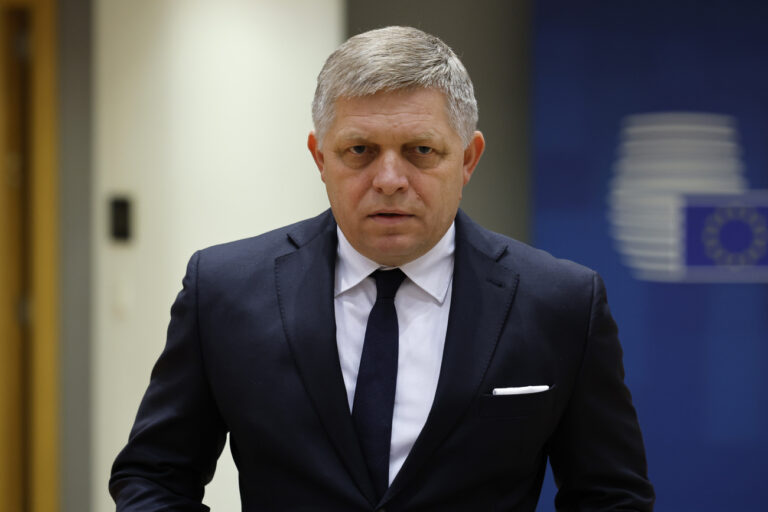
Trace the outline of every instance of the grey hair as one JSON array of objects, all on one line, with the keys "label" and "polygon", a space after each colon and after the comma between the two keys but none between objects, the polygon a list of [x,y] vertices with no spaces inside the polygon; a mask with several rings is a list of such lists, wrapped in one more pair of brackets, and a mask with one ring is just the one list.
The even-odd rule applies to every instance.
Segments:
[{"label": "grey hair", "polygon": [[465,145],[469,144],[477,125],[478,109],[471,80],[464,66],[454,52],[441,39],[411,27],[391,26],[362,33],[348,39],[328,57],[318,77],[312,108],[312,115],[317,139],[321,143],[334,118],[336,101],[343,97],[359,97],[372,95],[378,92],[420,88],[434,88],[445,94],[450,123]]}]

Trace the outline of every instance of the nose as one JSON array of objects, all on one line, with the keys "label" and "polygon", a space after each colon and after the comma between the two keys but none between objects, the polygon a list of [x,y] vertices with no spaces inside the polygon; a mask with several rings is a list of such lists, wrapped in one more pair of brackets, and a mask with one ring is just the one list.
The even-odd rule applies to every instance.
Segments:
[{"label": "nose", "polygon": [[372,182],[373,188],[379,192],[386,195],[392,195],[399,191],[405,191],[408,187],[407,167],[408,163],[400,154],[394,151],[388,151],[381,154],[374,168],[374,174]]}]

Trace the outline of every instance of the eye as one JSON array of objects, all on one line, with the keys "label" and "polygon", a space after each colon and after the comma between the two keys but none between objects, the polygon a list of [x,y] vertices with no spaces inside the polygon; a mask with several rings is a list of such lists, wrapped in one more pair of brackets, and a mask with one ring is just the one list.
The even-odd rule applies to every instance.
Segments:
[{"label": "eye", "polygon": [[377,157],[377,148],[375,145],[367,144],[352,144],[348,146],[344,145],[339,148],[339,156],[347,167],[358,169],[364,167]]},{"label": "eye", "polygon": [[412,164],[421,169],[427,169],[436,167],[440,162],[442,158],[442,154],[439,149],[429,145],[414,145],[407,148],[407,157]]}]

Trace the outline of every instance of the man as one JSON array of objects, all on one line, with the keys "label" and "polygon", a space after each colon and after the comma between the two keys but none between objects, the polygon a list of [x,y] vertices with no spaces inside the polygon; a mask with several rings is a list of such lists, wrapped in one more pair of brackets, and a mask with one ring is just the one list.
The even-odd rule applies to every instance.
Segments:
[{"label": "man", "polygon": [[166,347],[155,367],[128,443],[115,462],[110,488],[120,511],[207,510],[200,502],[228,432],[238,472],[244,511],[491,511],[534,511],[548,458],[559,486],[558,510],[651,510],[654,496],[647,478],[642,440],[628,390],[624,387],[620,348],[601,279],[592,271],[478,227],[457,207],[484,148],[471,81],[460,61],[443,42],[414,28],[391,27],[354,36],[329,57],[320,75],[313,105],[314,130],[307,143],[327,190],[331,212],[260,236],[200,251],[193,256],[172,312]]}]

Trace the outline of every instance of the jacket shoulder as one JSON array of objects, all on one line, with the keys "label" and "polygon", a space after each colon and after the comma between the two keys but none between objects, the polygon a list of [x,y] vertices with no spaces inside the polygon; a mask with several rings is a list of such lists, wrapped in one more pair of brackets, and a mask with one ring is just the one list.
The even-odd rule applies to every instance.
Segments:
[{"label": "jacket shoulder", "polygon": [[568,259],[557,257],[542,249],[538,249],[520,241],[501,235],[496,235],[506,239],[508,250],[504,257],[516,268],[520,268],[535,277],[552,277],[563,278],[570,277],[574,279],[591,279],[595,273],[593,269]]},{"label": "jacket shoulder", "polygon": [[234,268],[257,265],[261,263],[272,263],[276,257],[292,251],[316,237],[335,229],[335,223],[329,209],[317,216],[275,229],[252,237],[211,246],[198,251],[200,264],[205,268]]},{"label": "jacket shoulder", "polygon": [[557,257],[547,252],[505,235],[488,230],[474,222],[465,213],[461,212],[457,217],[457,228],[464,238],[478,250],[486,254],[510,270],[519,273],[523,278],[541,281],[572,279],[579,281],[586,279],[591,281],[595,274],[594,270],[573,261]]}]

